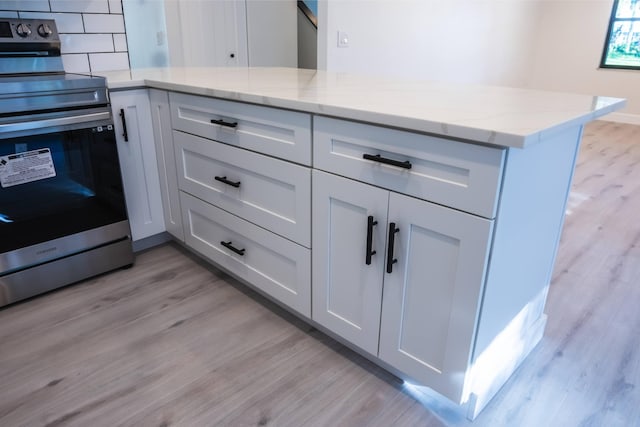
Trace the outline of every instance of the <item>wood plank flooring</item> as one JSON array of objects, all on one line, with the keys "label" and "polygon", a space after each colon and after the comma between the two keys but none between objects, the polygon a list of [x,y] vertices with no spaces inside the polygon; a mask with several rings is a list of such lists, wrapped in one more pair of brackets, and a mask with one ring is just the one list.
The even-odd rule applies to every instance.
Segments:
[{"label": "wood plank flooring", "polygon": [[399,380],[244,287],[172,243],[138,254],[135,266],[0,309],[0,426],[7,426],[528,426],[640,426],[640,175],[640,127],[600,121],[587,125],[546,311],[549,317],[545,338],[473,424],[452,406],[435,400],[428,394],[405,387]]}]

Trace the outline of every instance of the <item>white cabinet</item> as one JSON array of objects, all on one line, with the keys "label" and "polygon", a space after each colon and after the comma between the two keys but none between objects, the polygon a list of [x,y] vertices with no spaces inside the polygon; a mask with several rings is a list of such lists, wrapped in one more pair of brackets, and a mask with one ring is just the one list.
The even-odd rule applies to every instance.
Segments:
[{"label": "white cabinet", "polygon": [[[165,199],[165,213],[173,220],[167,223],[168,230],[181,223],[185,244],[219,266],[290,309],[307,318],[311,316],[311,170],[308,166],[311,162],[311,116],[307,114],[178,93],[157,94],[152,103],[157,131],[162,134],[162,147],[157,150],[165,154],[159,163]],[[173,212],[178,207],[182,213]]]},{"label": "white cabinet", "polygon": [[132,234],[133,242],[165,231],[164,219],[156,157],[150,105],[148,91],[143,89],[110,93],[111,102],[114,118],[117,145],[123,180],[126,203]]},{"label": "white cabinet", "polygon": [[401,372],[457,402],[461,402],[465,379],[463,373],[467,371],[473,347],[473,338],[484,280],[493,221],[315,170],[313,176],[314,227],[313,232],[313,319],[322,325],[384,361]]},{"label": "white cabinet", "polygon": [[[546,135],[544,141],[521,150],[485,145],[415,132],[204,96],[151,90],[151,104],[145,90],[130,90],[112,94],[120,157],[133,236],[136,240],[166,229],[178,240],[263,293],[357,347],[372,360],[401,377],[422,384],[467,407],[470,418],[475,417],[541,339],[546,319],[543,311],[564,214],[581,129],[578,125]],[[126,121],[129,141],[124,141],[120,112]]]},{"label": "white cabinet", "polygon": [[158,169],[160,188],[166,231],[180,241],[184,241],[184,236],[177,178],[177,167],[175,159],[173,135],[169,105],[169,97],[168,92],[159,90],[151,89],[149,93],[154,136]]}]

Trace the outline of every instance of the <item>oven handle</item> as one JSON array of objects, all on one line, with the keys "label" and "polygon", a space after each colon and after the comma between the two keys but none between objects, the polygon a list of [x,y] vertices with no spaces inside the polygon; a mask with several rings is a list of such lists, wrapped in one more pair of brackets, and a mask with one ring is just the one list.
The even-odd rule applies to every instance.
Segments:
[{"label": "oven handle", "polygon": [[108,110],[102,112],[98,112],[71,116],[55,118],[21,122],[5,124],[0,124],[0,133],[4,133],[45,128],[68,125],[107,120],[111,119],[111,114]]}]

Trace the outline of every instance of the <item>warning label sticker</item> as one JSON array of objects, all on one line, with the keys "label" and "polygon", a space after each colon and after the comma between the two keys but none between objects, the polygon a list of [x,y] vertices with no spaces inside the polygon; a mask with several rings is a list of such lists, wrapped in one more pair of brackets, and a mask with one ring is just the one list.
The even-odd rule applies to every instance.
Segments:
[{"label": "warning label sticker", "polygon": [[0,185],[5,188],[56,176],[54,165],[49,147],[36,150],[13,154],[5,156],[0,156]]}]

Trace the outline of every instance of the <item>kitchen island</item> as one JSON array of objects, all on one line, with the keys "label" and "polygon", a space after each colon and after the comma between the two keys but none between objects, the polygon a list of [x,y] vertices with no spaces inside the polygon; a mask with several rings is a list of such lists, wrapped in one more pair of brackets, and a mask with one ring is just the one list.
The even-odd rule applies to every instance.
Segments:
[{"label": "kitchen island", "polygon": [[624,106],[621,99],[485,86],[406,81],[305,70],[274,68],[206,69],[201,68],[140,70],[105,73],[114,99],[134,91],[151,112],[152,165],[157,165],[157,187],[162,200],[163,228],[184,245],[401,378],[428,387],[466,408],[469,418],[475,417],[541,339],[546,321],[544,309],[583,124]]}]

